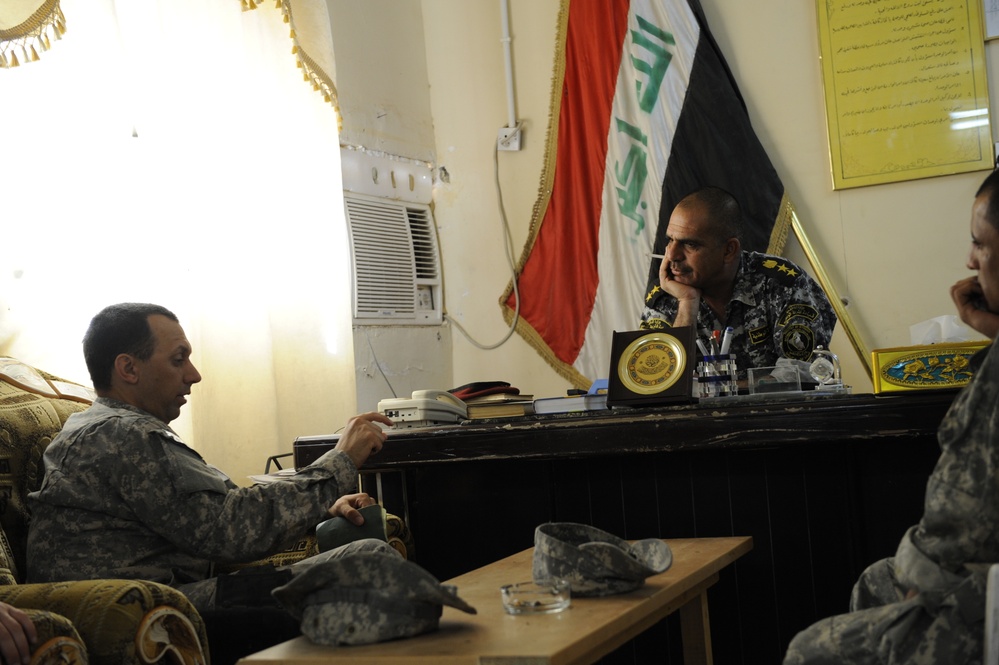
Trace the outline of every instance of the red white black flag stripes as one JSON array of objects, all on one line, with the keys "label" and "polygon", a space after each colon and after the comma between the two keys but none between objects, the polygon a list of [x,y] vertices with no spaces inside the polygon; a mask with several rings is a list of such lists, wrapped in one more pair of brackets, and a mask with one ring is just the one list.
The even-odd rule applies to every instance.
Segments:
[{"label": "red white black flag stripes", "polygon": [[[558,372],[578,387],[588,387],[594,380],[608,376],[612,332],[637,329],[645,293],[658,279],[658,264],[649,253],[662,253],[665,229],[674,204],[700,186],[715,185],[730,191],[740,201],[751,227],[743,241],[744,248],[780,253],[790,227],[792,208],[780,180],[752,128],[741,96],[723,57],[710,34],[698,0],[562,0],[545,165],[530,234],[518,266],[519,314],[517,329]],[[517,304],[511,283],[500,300],[507,322],[512,321]]]}]

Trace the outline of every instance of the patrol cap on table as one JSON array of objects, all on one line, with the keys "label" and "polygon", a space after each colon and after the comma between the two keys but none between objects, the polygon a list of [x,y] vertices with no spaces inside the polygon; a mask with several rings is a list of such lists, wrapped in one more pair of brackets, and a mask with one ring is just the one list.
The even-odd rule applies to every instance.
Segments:
[{"label": "patrol cap on table", "polygon": [[647,577],[666,571],[672,565],[672,554],[668,545],[660,539],[646,539],[630,543],[609,533],[588,525],[568,522],[551,522],[536,527],[532,576],[538,582],[554,578],[569,579],[573,596],[603,596],[627,592],[642,586]]},{"label": "patrol cap on table", "polygon": [[381,552],[357,552],[343,557],[314,564],[284,585],[274,589],[272,593],[291,614],[300,620],[302,633],[313,642],[330,645],[357,645],[408,637],[437,630],[444,604],[475,615],[476,610],[456,595],[456,587],[442,584],[423,568],[397,555]]}]

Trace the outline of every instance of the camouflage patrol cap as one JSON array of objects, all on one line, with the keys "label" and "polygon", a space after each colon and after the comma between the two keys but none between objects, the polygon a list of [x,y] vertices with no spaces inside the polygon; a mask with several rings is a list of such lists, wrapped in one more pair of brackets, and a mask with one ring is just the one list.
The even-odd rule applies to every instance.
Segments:
[{"label": "camouflage patrol cap", "polygon": [[542,524],[536,528],[532,575],[535,581],[557,578],[569,579],[574,596],[604,596],[631,591],[643,585],[646,577],[666,571],[672,565],[672,554],[668,545],[660,539],[646,539],[631,543],[594,527],[582,524],[563,522]]},{"label": "camouflage patrol cap", "polygon": [[476,610],[456,595],[456,587],[442,584],[423,568],[397,555],[383,552],[362,551],[315,564],[296,576],[288,583],[274,589],[272,593],[291,614],[301,621],[301,632],[313,642],[330,645],[350,645],[365,644],[413,636],[437,629],[444,604],[475,615]]}]

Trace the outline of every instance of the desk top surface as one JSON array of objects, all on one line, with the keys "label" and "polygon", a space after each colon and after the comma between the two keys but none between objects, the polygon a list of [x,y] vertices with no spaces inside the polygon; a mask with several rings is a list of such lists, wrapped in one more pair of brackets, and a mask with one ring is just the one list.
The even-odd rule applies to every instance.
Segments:
[{"label": "desk top surface", "polygon": [[[368,459],[364,469],[373,470],[417,465],[499,459],[545,459],[678,451],[710,448],[765,447],[850,441],[881,441],[933,436],[956,391],[914,391],[909,393],[886,395],[860,394],[811,398],[746,401],[607,411],[468,421],[458,425],[391,430],[385,446],[379,454]],[[296,467],[306,466],[335,444],[339,435],[300,436],[294,443]]]},{"label": "desk top surface", "polygon": [[560,613],[544,615],[508,615],[503,609],[498,588],[504,584],[531,580],[533,547],[448,581],[457,586],[459,596],[478,610],[475,616],[445,606],[438,631],[407,639],[363,646],[335,647],[315,645],[302,636],[241,659],[240,665],[335,663],[339,665],[410,664],[440,665],[477,664],[491,659],[530,658],[532,663],[563,664],[581,662],[589,654],[602,650],[635,625],[648,620],[650,616],[665,616],[713,584],[719,571],[753,549],[751,537],[667,539],[673,554],[673,563],[667,571],[647,579],[646,584],[630,593],[600,598],[573,598],[571,606]]}]

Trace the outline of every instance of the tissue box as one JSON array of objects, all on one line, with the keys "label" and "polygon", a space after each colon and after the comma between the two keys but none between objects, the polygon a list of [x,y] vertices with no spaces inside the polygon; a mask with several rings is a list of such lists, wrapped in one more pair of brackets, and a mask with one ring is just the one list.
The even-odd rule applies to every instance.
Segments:
[{"label": "tissue box", "polygon": [[960,388],[967,384],[972,375],[969,365],[971,355],[990,344],[987,340],[969,342],[960,342],[877,349],[872,351],[872,373],[874,393],[950,388]]},{"label": "tissue box", "polygon": [[795,371],[788,381],[781,381],[771,375],[778,367],[773,367],[749,368],[747,372],[749,393],[751,394],[785,392],[798,392],[802,391],[800,375]]}]

